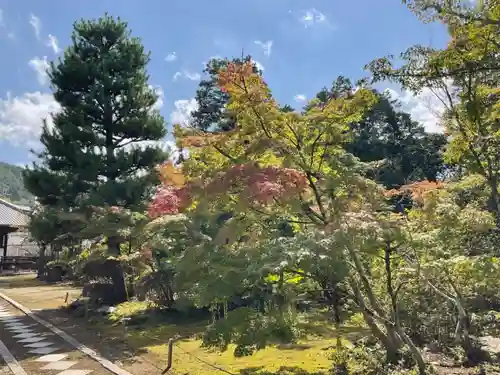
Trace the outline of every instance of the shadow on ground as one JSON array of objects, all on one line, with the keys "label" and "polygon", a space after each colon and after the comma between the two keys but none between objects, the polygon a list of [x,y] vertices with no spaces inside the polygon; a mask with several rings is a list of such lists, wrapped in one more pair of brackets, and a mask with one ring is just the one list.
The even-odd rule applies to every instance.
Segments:
[{"label": "shadow on ground", "polygon": [[[188,318],[183,313],[164,312],[154,309],[145,309],[126,315],[129,319],[127,327],[118,320],[113,322],[107,317],[96,314],[85,317],[60,308],[64,303],[64,292],[71,289],[71,284],[58,289],[58,284],[49,284],[36,280],[33,274],[29,277],[24,275],[12,277],[0,277],[0,289],[16,301],[36,311],[38,315],[74,337],[79,341],[133,374],[159,374],[167,365],[167,343],[170,338],[178,336],[191,338],[191,340],[180,340],[174,348],[174,364],[171,374],[194,374],[199,375],[223,373],[215,370],[206,364],[203,360],[235,374],[242,375],[325,375],[329,372],[322,370],[329,367],[328,352],[332,346],[332,331],[321,326],[322,317],[318,315],[318,322],[311,321],[311,330],[326,336],[313,344],[278,345],[261,356],[236,359],[232,356],[232,349],[224,353],[209,353],[200,347],[200,341],[192,339],[201,336],[210,317],[202,314]],[[72,288],[76,291],[81,289]]]}]

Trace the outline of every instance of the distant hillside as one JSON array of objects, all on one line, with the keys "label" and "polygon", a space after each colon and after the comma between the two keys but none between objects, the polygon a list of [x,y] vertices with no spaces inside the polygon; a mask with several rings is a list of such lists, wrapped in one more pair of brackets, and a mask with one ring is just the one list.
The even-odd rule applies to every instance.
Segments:
[{"label": "distant hillside", "polygon": [[10,202],[22,205],[28,205],[34,200],[33,196],[24,188],[22,173],[23,169],[24,168],[2,162],[0,162],[0,197],[9,200]]}]

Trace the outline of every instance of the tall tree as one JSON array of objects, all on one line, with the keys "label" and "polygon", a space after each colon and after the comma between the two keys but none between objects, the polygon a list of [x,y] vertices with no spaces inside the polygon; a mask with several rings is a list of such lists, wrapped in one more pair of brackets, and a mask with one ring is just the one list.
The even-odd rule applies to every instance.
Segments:
[{"label": "tall tree", "polygon": [[192,113],[193,123],[195,127],[205,131],[227,131],[233,129],[235,125],[235,119],[230,113],[226,111],[226,106],[229,100],[229,95],[221,90],[218,84],[218,72],[222,69],[226,69],[229,63],[247,63],[252,62],[253,69],[254,72],[260,74],[262,73],[257,66],[252,60],[251,55],[240,58],[235,58],[231,59],[225,58],[213,58],[209,60],[203,72],[207,75],[207,78],[201,81],[196,92],[195,98],[198,104],[198,109]]},{"label": "tall tree", "polygon": [[[349,124],[361,121],[367,110],[372,107],[376,99],[371,89],[362,88],[347,98],[332,98],[322,106],[317,106],[304,113],[285,112],[271,96],[270,90],[261,77],[253,72],[249,64],[231,64],[219,74],[219,85],[231,95],[227,109],[235,115],[238,125],[234,131],[210,134],[191,128],[176,128],[177,142],[189,148],[189,158],[181,165],[186,184],[182,186],[167,185],[152,203],[151,213],[157,215],[184,212],[189,216],[197,212],[205,213],[234,212],[233,216],[217,234],[212,242],[219,253],[243,250],[246,257],[254,257],[252,251],[243,247],[249,245],[258,250],[252,265],[252,271],[256,269],[258,261],[264,258],[262,248],[277,250],[282,244],[287,255],[277,261],[282,266],[266,268],[309,275],[326,288],[337,287],[338,279],[331,273],[339,271],[337,267],[330,268],[339,257],[348,266],[346,281],[350,295],[357,305],[372,333],[383,345],[387,352],[388,361],[398,362],[401,347],[406,344],[417,362],[420,374],[425,374],[425,364],[421,354],[398,321],[398,308],[395,294],[389,297],[395,301],[391,311],[382,307],[385,296],[379,297],[370,279],[373,270],[370,266],[387,240],[391,249],[399,234],[393,228],[391,215],[381,213],[386,207],[382,202],[379,186],[361,175],[363,168],[343,147]],[[271,234],[271,241],[267,243],[270,227],[263,219],[278,217],[286,219],[297,228],[298,235],[272,241],[276,233]],[[320,252],[303,250],[310,247],[302,241],[310,241],[324,247]],[[298,251],[294,262],[293,243]],[[319,258],[301,263],[310,256]],[[237,272],[243,274],[245,268],[239,268]]]},{"label": "tall tree", "polygon": [[[44,125],[40,141],[45,148],[38,155],[40,161],[24,173],[25,183],[29,191],[35,195],[43,205],[58,206],[73,210],[84,209],[93,206],[116,206],[131,209],[141,208],[145,198],[150,195],[158,177],[154,166],[166,160],[166,154],[157,144],[166,135],[165,121],[154,106],[158,98],[153,88],[149,85],[146,67],[150,59],[139,39],[131,36],[127,24],[106,14],[97,20],[82,20],[75,23],[71,44],[66,50],[62,59],[52,64],[48,72],[54,92],[54,97],[63,109],[54,115],[54,127]],[[108,246],[113,253],[119,253],[120,237],[108,237]]]},{"label": "tall tree", "polygon": [[107,15],[96,20],[75,22],[72,43],[67,49],[62,60],[52,64],[49,73],[55,98],[63,109],[54,116],[54,127],[43,126],[41,139],[44,149],[39,155],[40,161],[25,173],[25,183],[29,190],[40,199],[41,203],[49,204],[64,203],[70,207],[85,204],[120,206],[131,208],[141,205],[142,199],[149,195],[150,189],[157,179],[156,172],[152,167],[166,160],[166,155],[159,146],[148,144],[162,140],[166,133],[164,120],[155,107],[157,95],[148,83],[146,66],[150,58],[137,38],[132,38],[125,22]]},{"label": "tall tree", "polygon": [[418,94],[425,87],[435,93],[445,108],[443,121],[451,138],[445,155],[449,162],[461,166],[466,172],[481,174],[490,191],[489,209],[497,216],[497,227],[500,228],[500,137],[499,128],[500,67],[498,63],[500,52],[500,5],[499,1],[481,2],[477,8],[471,8],[462,2],[434,0],[424,2],[415,0],[410,2],[416,13],[424,17],[430,16],[447,24],[450,37],[449,45],[444,49],[440,50],[419,46],[413,46],[401,55],[404,62],[403,67],[394,68],[391,57],[377,59],[368,65],[376,80],[390,79],[399,83],[405,88]]},{"label": "tall tree", "polygon": [[[446,143],[446,137],[442,134],[427,133],[422,125],[412,119],[410,114],[400,109],[400,105],[397,100],[393,100],[389,95],[372,90],[379,100],[366,112],[361,121],[354,122],[348,125],[351,135],[345,146],[346,150],[358,157],[361,161],[373,164],[368,176],[389,188],[395,188],[408,183],[425,179],[435,181],[445,168],[441,150]],[[352,96],[354,92],[354,87],[350,80],[341,76],[334,81],[330,89],[324,88],[317,94],[316,99],[306,106],[306,111],[319,104],[323,104],[332,99]],[[379,161],[382,163],[372,163]]]}]

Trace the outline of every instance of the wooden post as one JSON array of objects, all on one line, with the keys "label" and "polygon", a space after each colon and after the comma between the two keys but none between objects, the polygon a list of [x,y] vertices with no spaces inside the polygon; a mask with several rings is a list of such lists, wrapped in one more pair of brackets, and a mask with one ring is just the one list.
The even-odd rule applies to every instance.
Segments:
[{"label": "wooden post", "polygon": [[8,244],[8,234],[7,232],[4,236],[4,256],[7,256]]},{"label": "wooden post", "polygon": [[170,338],[168,342],[168,352],[167,363],[167,367],[163,370],[162,375],[163,375],[169,371],[171,369],[172,365],[172,361],[173,349],[174,339]]},{"label": "wooden post", "polygon": [[3,250],[3,257],[6,257],[7,255],[7,249],[8,239],[8,235],[7,233],[3,233],[1,239],[1,246]]}]

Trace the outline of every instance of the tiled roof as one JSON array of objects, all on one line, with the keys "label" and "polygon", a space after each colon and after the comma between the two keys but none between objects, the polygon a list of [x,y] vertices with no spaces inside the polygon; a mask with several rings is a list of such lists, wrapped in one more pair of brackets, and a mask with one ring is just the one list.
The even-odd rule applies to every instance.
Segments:
[{"label": "tiled roof", "polygon": [[29,218],[29,214],[30,210],[26,207],[18,206],[0,198],[0,226],[20,227],[24,227],[28,225]]}]

